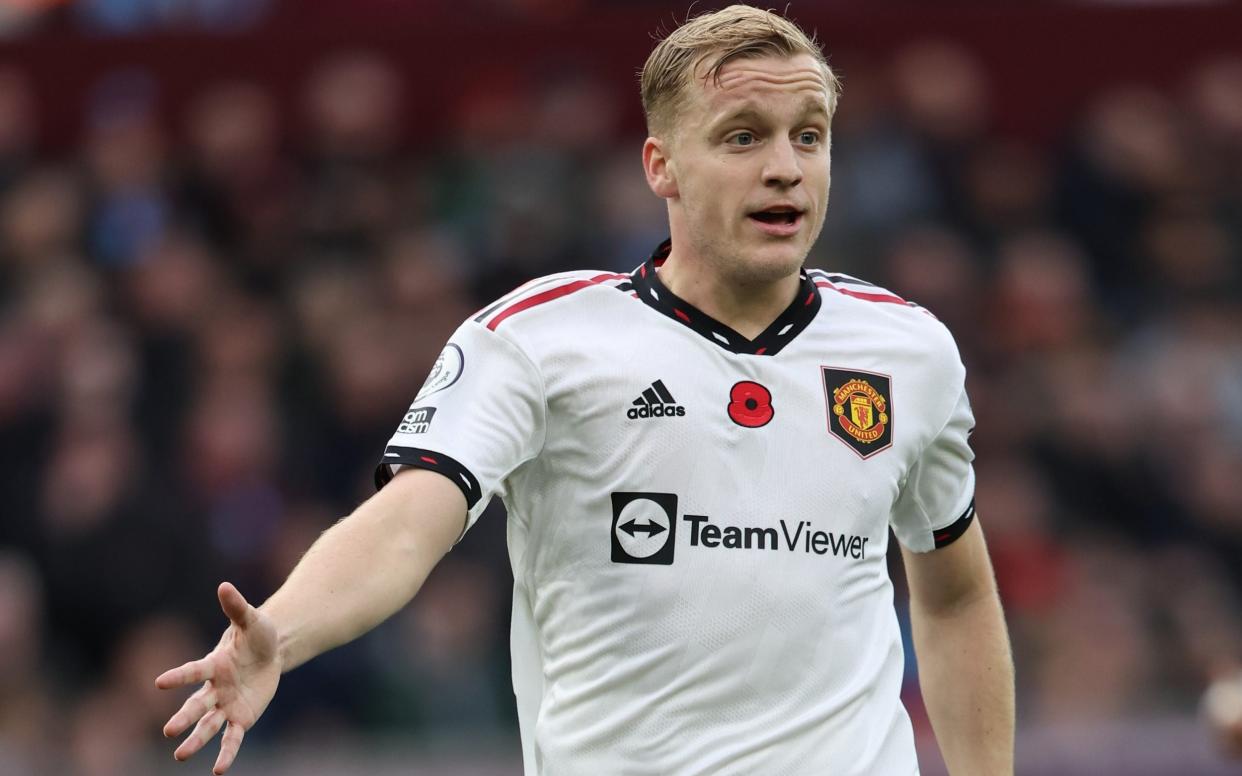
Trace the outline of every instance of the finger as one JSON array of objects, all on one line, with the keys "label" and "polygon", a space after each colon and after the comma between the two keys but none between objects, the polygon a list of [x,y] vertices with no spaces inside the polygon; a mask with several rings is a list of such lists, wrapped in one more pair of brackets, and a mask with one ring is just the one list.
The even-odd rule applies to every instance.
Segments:
[{"label": "finger", "polygon": [[220,752],[212,772],[218,776],[225,773],[232,764],[238,752],[244,737],[244,728],[238,724],[230,721],[222,738]]},{"label": "finger", "polygon": [[156,686],[161,689],[167,689],[206,682],[214,677],[211,665],[207,658],[197,660],[188,662],[176,668],[168,670],[156,678]]},{"label": "finger", "polygon": [[255,615],[255,610],[232,584],[228,582],[222,582],[218,589],[218,597],[223,610],[231,622],[241,628],[245,628],[252,622]]},{"label": "finger", "polygon": [[224,724],[226,720],[224,712],[218,708],[213,710],[200,719],[193,732],[177,749],[174,753],[175,760],[185,760],[200,750],[210,739],[216,735]]},{"label": "finger", "polygon": [[216,706],[217,699],[215,689],[211,682],[208,682],[198,691],[188,698],[178,712],[171,717],[164,727],[163,734],[170,738],[178,736],[186,730],[192,722],[200,718]]}]

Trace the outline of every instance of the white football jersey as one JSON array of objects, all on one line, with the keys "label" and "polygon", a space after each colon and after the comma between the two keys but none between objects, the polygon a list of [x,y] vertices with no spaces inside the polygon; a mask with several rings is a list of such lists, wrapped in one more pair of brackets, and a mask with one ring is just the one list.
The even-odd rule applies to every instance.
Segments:
[{"label": "white football jersey", "polygon": [[376,479],[381,487],[402,465],[433,469],[455,481],[466,495],[470,527],[494,494],[508,508],[508,542],[514,578],[512,637],[513,672],[527,775],[910,775],[918,772],[911,724],[899,698],[904,659],[885,561],[889,527],[911,551],[930,551],[959,537],[973,517],[972,416],[964,389],[964,369],[949,331],[928,312],[864,281],[814,270],[803,272],[799,296],[766,331],[750,341],[672,294],[656,275],[669,244],[630,275],[578,271],[532,281],[467,321],[454,334],[385,452]]}]

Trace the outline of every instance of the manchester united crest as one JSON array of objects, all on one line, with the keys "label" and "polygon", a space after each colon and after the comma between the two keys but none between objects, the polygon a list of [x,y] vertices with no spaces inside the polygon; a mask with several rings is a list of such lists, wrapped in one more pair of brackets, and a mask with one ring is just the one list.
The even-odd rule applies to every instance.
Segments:
[{"label": "manchester united crest", "polygon": [[865,458],[891,446],[892,440],[893,409],[891,405],[891,377],[882,374],[852,370],[821,367],[828,412],[829,431]]}]

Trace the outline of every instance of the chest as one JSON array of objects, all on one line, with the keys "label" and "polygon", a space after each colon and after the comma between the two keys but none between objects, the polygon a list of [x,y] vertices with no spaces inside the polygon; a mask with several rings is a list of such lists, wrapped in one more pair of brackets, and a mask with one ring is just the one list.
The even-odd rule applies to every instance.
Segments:
[{"label": "chest", "polygon": [[685,509],[697,510],[723,522],[744,518],[757,525],[791,529],[808,522],[854,532],[882,527],[927,433],[913,378],[896,358],[865,348],[807,346],[787,349],[776,357],[743,356],[673,341],[636,342],[621,339],[591,353],[578,352],[547,375],[548,432],[545,451],[566,467],[564,474],[602,483],[608,491],[677,493]]}]

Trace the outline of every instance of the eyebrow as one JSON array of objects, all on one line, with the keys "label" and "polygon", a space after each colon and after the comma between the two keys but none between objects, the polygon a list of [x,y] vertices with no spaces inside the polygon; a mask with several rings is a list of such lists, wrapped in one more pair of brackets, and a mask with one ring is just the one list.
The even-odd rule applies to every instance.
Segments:
[{"label": "eyebrow", "polygon": [[[711,122],[712,127],[739,120],[762,121],[764,117],[749,102],[738,110],[728,113]],[[802,104],[799,116],[808,116],[814,114],[818,114],[825,118],[830,117],[826,106],[820,100],[807,99]]]},{"label": "eyebrow", "polygon": [[740,120],[758,121],[762,118],[758,111],[750,107],[747,107],[725,114],[712,122],[712,126],[716,126]]}]

